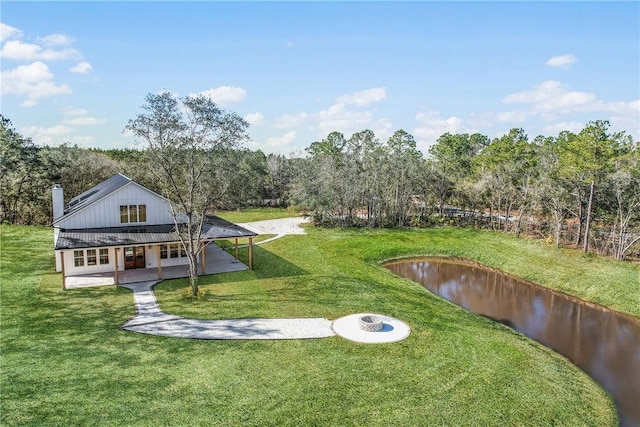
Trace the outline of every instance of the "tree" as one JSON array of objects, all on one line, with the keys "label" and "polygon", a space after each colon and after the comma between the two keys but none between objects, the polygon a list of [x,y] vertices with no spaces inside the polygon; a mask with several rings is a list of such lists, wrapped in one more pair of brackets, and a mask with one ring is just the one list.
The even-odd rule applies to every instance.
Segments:
[{"label": "tree", "polygon": [[576,135],[568,140],[566,147],[561,158],[565,172],[573,177],[580,183],[588,185],[589,189],[589,195],[587,201],[586,216],[583,243],[583,251],[587,253],[589,246],[589,237],[591,228],[594,196],[597,185],[601,183],[607,173],[613,166],[613,161],[618,154],[625,137],[624,133],[616,133],[612,134],[608,133],[609,121],[598,120],[590,122]]},{"label": "tree", "polygon": [[38,149],[29,138],[24,137],[14,129],[10,120],[0,114],[0,221],[6,221],[10,223],[31,223],[30,218],[33,214],[33,210],[26,207],[31,203],[30,197],[36,178],[40,176],[43,170],[39,161]]},{"label": "tree", "polygon": [[446,199],[451,197],[451,193],[456,186],[460,186],[462,182],[471,172],[472,162],[473,158],[489,144],[489,138],[484,135],[478,134],[469,135],[467,134],[455,134],[445,133],[439,137],[436,143],[429,149],[430,159],[434,173],[437,178],[437,188],[439,211],[441,217],[444,213],[443,208]]},{"label": "tree", "polygon": [[190,280],[193,296],[198,295],[198,259],[204,247],[201,237],[204,222],[209,211],[215,209],[222,198],[232,178],[228,162],[224,158],[226,150],[238,147],[248,136],[246,130],[249,124],[236,114],[223,111],[211,100],[203,96],[190,96],[178,99],[168,92],[157,94],[148,94],[145,99],[146,103],[141,107],[145,112],[129,121],[125,129],[133,133],[138,140],[146,143],[146,154],[161,194],[171,201],[171,211],[178,234],[188,258]]},{"label": "tree", "polygon": [[615,212],[610,239],[615,259],[623,260],[627,251],[635,244],[640,241],[640,230],[632,231],[632,224],[640,225],[640,147],[636,146],[634,150],[617,159],[614,171],[606,177],[607,186],[612,193],[615,206]]},{"label": "tree", "polygon": [[275,201],[275,205],[278,206],[282,203],[286,205],[286,196],[287,198],[291,177],[291,165],[284,155],[269,154],[266,158],[266,173],[264,185],[267,198]]},{"label": "tree", "polygon": [[[486,188],[491,198],[491,221],[493,221],[493,207],[496,202],[499,228],[502,217],[500,213],[504,201],[504,214],[505,220],[504,231],[509,231],[510,215],[515,203],[520,200],[520,216],[527,207],[526,202],[529,197],[531,179],[535,172],[534,152],[523,129],[513,128],[509,133],[493,140],[474,160],[482,181],[486,184]],[[517,231],[519,232],[520,222],[518,222]]]},{"label": "tree", "polygon": [[407,224],[407,219],[413,206],[413,196],[422,192],[418,189],[421,183],[416,177],[420,176],[424,165],[421,152],[417,150],[414,137],[410,134],[403,130],[398,130],[388,139],[387,144],[388,153],[384,170],[386,174],[386,187],[385,198],[387,202],[388,210],[386,217],[389,225],[403,226]]}]

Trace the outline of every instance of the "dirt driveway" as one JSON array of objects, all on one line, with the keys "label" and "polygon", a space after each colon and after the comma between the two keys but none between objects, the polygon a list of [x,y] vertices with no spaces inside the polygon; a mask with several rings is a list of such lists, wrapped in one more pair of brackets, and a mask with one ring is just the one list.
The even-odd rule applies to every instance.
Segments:
[{"label": "dirt driveway", "polygon": [[309,221],[309,219],[305,217],[294,217],[290,218],[286,218],[245,223],[240,223],[237,225],[260,234],[288,235],[291,234],[306,234],[305,230],[300,225]]}]

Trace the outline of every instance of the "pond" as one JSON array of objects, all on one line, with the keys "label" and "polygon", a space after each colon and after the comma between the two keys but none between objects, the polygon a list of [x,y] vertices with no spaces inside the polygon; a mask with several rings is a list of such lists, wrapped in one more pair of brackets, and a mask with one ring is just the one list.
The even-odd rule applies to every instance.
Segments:
[{"label": "pond", "polygon": [[621,426],[640,426],[640,320],[516,278],[476,265],[462,261],[444,258],[412,258],[388,262],[384,266],[396,274],[413,280],[423,285],[432,292],[472,312],[485,316],[510,327],[539,342],[566,357],[600,383],[613,397],[617,408]]}]

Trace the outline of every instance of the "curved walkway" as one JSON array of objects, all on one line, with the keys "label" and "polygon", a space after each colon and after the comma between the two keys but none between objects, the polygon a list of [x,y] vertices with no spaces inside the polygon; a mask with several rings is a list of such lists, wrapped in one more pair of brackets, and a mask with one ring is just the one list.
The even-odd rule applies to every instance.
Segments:
[{"label": "curved walkway", "polygon": [[124,324],[121,329],[142,333],[162,336],[199,339],[215,339],[256,340],[325,338],[336,335],[331,326],[332,321],[322,318],[290,319],[264,319],[256,318],[248,319],[206,320],[190,319],[164,313],[159,309],[152,287],[159,282],[152,281],[120,285],[133,291],[135,305],[138,312],[136,316]]},{"label": "curved walkway", "polygon": [[[382,316],[385,322],[382,330],[378,332],[366,332],[359,329],[357,320],[363,313],[346,316],[333,322],[324,318],[313,318],[271,319],[255,318],[216,320],[208,320],[190,319],[161,312],[152,287],[161,281],[148,281],[120,285],[133,291],[137,315],[123,325],[121,329],[147,334],[170,337],[217,340],[259,340],[324,338],[338,335],[344,338],[361,343],[380,343],[400,341],[406,338],[410,331],[409,326],[394,318]],[[243,227],[261,234],[275,234],[275,237],[259,242],[263,244],[290,234],[306,234],[305,230],[299,226],[309,219],[301,217],[297,217],[238,224]]]}]

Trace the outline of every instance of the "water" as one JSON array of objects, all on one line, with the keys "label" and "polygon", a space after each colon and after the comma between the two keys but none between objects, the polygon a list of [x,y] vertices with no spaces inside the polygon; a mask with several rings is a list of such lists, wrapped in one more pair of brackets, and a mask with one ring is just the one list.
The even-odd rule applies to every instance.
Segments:
[{"label": "water", "polygon": [[396,274],[413,280],[423,285],[432,292],[470,311],[490,318],[511,327],[568,358],[602,385],[613,396],[622,427],[640,426],[640,319],[612,311],[561,293],[484,268],[447,259],[417,258],[386,263],[386,267]]}]

